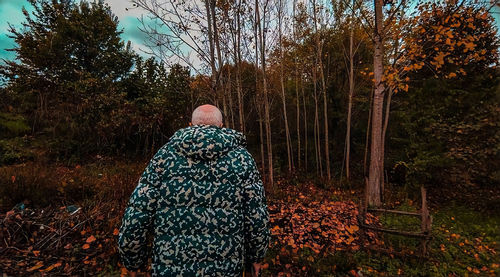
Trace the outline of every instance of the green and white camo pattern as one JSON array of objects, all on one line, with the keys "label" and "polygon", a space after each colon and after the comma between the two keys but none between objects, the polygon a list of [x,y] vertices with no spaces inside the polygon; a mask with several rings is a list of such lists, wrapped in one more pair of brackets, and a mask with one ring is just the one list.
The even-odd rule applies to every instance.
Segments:
[{"label": "green and white camo pattern", "polygon": [[195,125],[177,131],[165,146],[161,148],[153,158],[142,175],[130,199],[123,218],[118,240],[118,247],[122,263],[129,270],[144,269],[148,259],[147,236],[150,231],[154,237],[152,250],[153,254],[152,270],[153,276],[241,276],[244,263],[250,263],[262,260],[267,250],[270,238],[268,223],[269,218],[262,181],[254,160],[245,148],[245,136],[234,130],[205,125]]}]

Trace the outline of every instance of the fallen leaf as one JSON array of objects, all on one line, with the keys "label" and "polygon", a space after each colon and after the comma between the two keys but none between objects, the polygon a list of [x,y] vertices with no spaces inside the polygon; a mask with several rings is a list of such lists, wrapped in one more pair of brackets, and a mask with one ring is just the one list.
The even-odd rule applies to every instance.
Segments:
[{"label": "fallen leaf", "polygon": [[42,267],[44,266],[42,265],[44,265],[42,261],[39,261],[36,265],[26,270],[29,272],[33,271]]},{"label": "fallen leaf", "polygon": [[92,234],[91,236],[87,238],[86,242],[89,243],[91,243],[95,241],[96,239]]}]

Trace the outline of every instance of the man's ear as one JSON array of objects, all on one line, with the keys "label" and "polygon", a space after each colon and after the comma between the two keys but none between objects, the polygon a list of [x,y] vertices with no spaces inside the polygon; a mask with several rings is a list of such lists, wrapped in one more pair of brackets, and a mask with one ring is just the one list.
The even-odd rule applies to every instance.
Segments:
[{"label": "man's ear", "polygon": [[189,122],[189,126],[192,126],[192,124],[193,123]]}]

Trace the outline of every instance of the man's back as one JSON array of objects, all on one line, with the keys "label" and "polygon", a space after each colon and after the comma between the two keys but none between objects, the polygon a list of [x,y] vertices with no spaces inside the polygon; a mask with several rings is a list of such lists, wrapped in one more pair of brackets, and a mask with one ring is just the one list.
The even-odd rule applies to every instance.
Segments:
[{"label": "man's back", "polygon": [[178,131],[165,146],[160,149],[146,169],[133,193],[124,216],[119,238],[119,249],[124,265],[130,270],[135,270],[144,265],[147,259],[146,244],[146,233],[149,225],[154,235],[153,250],[153,275],[164,276],[241,276],[243,260],[248,263],[256,262],[263,258],[269,241],[268,217],[263,188],[254,160],[244,147],[245,140],[243,135],[233,130],[205,125],[196,125]]}]

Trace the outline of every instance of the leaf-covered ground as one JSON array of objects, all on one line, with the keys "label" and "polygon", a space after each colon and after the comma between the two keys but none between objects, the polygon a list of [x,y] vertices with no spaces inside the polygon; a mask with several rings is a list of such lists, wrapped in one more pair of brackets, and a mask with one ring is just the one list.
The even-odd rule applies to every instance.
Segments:
[{"label": "leaf-covered ground", "polygon": [[[500,276],[500,244],[500,216],[496,213],[478,212],[457,203],[433,207],[433,238],[428,259],[421,259],[416,255],[419,245],[417,240],[389,235],[380,235],[369,232],[364,233],[363,239],[357,222],[359,190],[341,189],[323,189],[307,181],[288,180],[280,179],[273,188],[268,188],[268,202],[271,221],[272,242],[265,263],[263,276],[465,276],[469,275],[488,276]],[[30,275],[115,276],[124,275],[126,271],[119,263],[116,247],[116,236],[125,204],[143,165],[129,165],[115,164],[111,166],[91,166],[54,169],[59,177],[50,181],[61,185],[56,189],[64,198],[54,197],[50,206],[38,209],[32,204],[26,203],[0,214],[0,273],[9,276]],[[419,221],[412,218],[393,216],[368,216],[367,223],[400,229],[419,230]],[[402,201],[392,203],[395,208],[412,211],[419,209],[415,201],[405,200],[401,197],[393,197]],[[89,191],[79,201],[65,202],[72,194],[67,192],[84,186]],[[4,175],[13,186],[27,178],[21,175]],[[385,249],[385,251],[366,250],[371,249]],[[30,175],[31,170],[26,170],[25,175]]]}]

